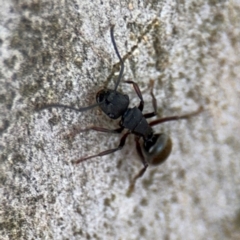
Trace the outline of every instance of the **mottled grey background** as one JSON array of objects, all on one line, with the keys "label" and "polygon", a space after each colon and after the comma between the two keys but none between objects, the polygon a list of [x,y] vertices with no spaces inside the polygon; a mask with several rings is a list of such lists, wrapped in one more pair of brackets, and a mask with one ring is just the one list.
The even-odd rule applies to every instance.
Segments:
[{"label": "mottled grey background", "polygon": [[[0,239],[167,239],[240,239],[240,82],[240,1],[201,0],[173,1],[99,1],[71,0],[66,1],[48,0],[10,1],[0,0],[0,195]],[[117,146],[119,136],[92,132],[77,135],[74,139],[64,138],[75,125],[85,127],[92,124],[113,128],[117,126],[117,121],[111,121],[97,109],[81,113],[56,108],[37,112],[34,108],[40,104],[57,102],[75,106],[86,106],[94,103],[96,92],[104,86],[112,87],[118,70],[114,65],[119,63],[111,43],[109,31],[111,24],[115,24],[115,37],[121,55],[126,58],[124,79],[130,79],[137,82],[144,96],[146,113],[152,110],[149,83],[151,79],[155,82],[154,92],[157,98],[159,117],[191,112],[204,105],[205,111],[192,119],[166,123],[155,127],[156,132],[165,132],[171,136],[174,145],[172,153],[167,162],[157,167],[150,167],[144,176],[137,182],[136,189],[130,197],[125,196],[130,181],[142,166],[135,151],[133,137],[129,138],[123,150],[101,158],[96,158],[75,166],[71,165],[72,160]],[[130,95],[132,107],[140,102],[132,87],[122,83],[119,89]]]}]

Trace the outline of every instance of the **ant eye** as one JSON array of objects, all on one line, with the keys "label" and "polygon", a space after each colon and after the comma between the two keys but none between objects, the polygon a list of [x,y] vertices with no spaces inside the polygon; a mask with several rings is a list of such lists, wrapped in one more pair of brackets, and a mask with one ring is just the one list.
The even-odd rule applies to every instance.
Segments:
[{"label": "ant eye", "polygon": [[104,90],[102,90],[98,92],[96,96],[96,101],[99,103],[103,102],[105,98],[105,96],[106,94]]},{"label": "ant eye", "polygon": [[148,159],[149,163],[153,165],[157,165],[162,163],[167,159],[171,152],[172,148],[172,142],[170,138],[170,137],[165,134],[155,134],[152,139],[152,141],[145,142],[144,145],[144,152],[146,156]]}]

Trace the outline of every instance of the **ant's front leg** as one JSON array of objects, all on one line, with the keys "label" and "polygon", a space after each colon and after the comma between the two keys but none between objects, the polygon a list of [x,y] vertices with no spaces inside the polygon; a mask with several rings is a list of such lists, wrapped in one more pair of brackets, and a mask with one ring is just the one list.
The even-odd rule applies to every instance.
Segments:
[{"label": "ant's front leg", "polygon": [[137,94],[140,100],[140,103],[138,107],[139,110],[142,111],[144,107],[144,101],[140,90],[137,84],[138,83],[136,83],[132,81],[124,81],[125,83],[132,84],[135,90],[135,91]]},{"label": "ant's front leg", "polygon": [[140,158],[144,166],[135,176],[132,180],[129,187],[127,192],[127,196],[130,196],[131,194],[134,190],[135,184],[138,178],[142,177],[145,172],[146,171],[148,167],[148,163],[145,159],[144,155],[143,155],[141,147],[139,141],[140,138],[137,136],[135,137],[136,147],[137,151]]},{"label": "ant's front leg", "polygon": [[[157,115],[157,102],[153,92],[153,88],[154,82],[153,80],[150,80],[150,85],[151,89],[150,93],[152,97],[152,102],[154,110],[154,112],[149,113],[142,115],[146,118],[150,118],[153,117]],[[138,107],[139,110],[142,111],[144,107],[144,101],[140,90],[137,84],[138,83],[136,83],[132,81],[124,81],[125,83],[132,84],[140,100],[140,103]]]},{"label": "ant's front leg", "polygon": [[150,93],[152,98],[152,103],[154,111],[154,112],[144,114],[145,119],[146,118],[150,118],[153,117],[157,115],[157,102],[155,96],[153,92],[154,81],[152,80],[150,80],[150,85],[151,89]]},{"label": "ant's front leg", "polygon": [[73,164],[78,164],[89,159],[94,158],[100,156],[102,156],[110,154],[121,149],[122,149],[125,144],[127,138],[130,133],[131,132],[128,132],[124,134],[120,140],[120,142],[117,148],[107,150],[99,153],[95,155],[90,156],[82,158],[80,158],[80,159],[76,161],[72,161]]}]

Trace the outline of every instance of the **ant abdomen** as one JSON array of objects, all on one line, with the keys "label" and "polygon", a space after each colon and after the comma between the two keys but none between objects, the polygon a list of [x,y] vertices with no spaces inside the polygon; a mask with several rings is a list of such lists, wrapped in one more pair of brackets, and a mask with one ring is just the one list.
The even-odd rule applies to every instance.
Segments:
[{"label": "ant abdomen", "polygon": [[159,134],[154,134],[151,140],[152,141],[144,141],[143,147],[144,153],[149,164],[154,165],[158,165],[162,163],[167,159],[171,152],[172,148],[172,143],[171,138],[167,135],[163,133]]}]

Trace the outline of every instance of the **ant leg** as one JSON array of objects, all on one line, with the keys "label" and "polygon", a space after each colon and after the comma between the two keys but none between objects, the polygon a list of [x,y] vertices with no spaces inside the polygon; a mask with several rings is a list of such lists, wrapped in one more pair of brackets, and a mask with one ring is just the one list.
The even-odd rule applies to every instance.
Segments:
[{"label": "ant leg", "polygon": [[187,114],[180,116],[175,116],[167,117],[155,120],[149,123],[150,126],[154,126],[164,122],[171,121],[173,121],[183,119],[187,119],[198,114],[203,111],[203,107],[201,106],[197,111],[189,114]]},{"label": "ant leg", "polygon": [[139,141],[140,138],[139,137],[135,137],[136,147],[138,154],[144,166],[139,172],[136,176],[135,174],[135,176],[131,182],[131,183],[127,192],[128,197],[133,192],[135,185],[137,179],[143,176],[143,175],[148,167],[148,163],[145,159],[143,155],[141,147]]},{"label": "ant leg", "polygon": [[157,102],[155,96],[153,92],[154,81],[152,80],[150,80],[150,85],[151,89],[150,93],[152,97],[152,103],[154,110],[155,115],[157,115]]},{"label": "ant leg", "polygon": [[138,83],[136,83],[132,81],[124,81],[124,82],[129,84],[133,84],[133,86],[135,90],[135,91],[137,94],[140,100],[140,103],[138,107],[139,110],[142,111],[144,107],[144,101],[140,90],[137,84]]},{"label": "ant leg", "polygon": [[122,127],[115,129],[108,129],[101,127],[94,126],[90,126],[90,127],[84,129],[78,128],[75,127],[69,134],[65,135],[66,138],[73,138],[78,134],[82,132],[84,132],[90,130],[99,131],[97,132],[113,133],[119,134],[123,131],[124,127]]},{"label": "ant leg", "polygon": [[116,148],[107,150],[99,153],[95,155],[90,156],[82,158],[76,161],[72,161],[73,164],[77,164],[79,163],[95,157],[107,155],[114,152],[119,150],[122,149],[122,148],[125,144],[127,138],[130,133],[131,132],[128,132],[124,134],[120,140],[119,146]]},{"label": "ant leg", "polygon": [[145,118],[148,119],[146,118],[151,118],[155,116],[156,116],[155,112],[153,112],[149,113],[143,114],[144,118]]},{"label": "ant leg", "polygon": [[154,82],[153,80],[150,80],[150,85],[151,89],[150,93],[152,97],[152,103],[154,111],[154,112],[144,114],[143,116],[146,118],[150,118],[156,116],[157,114],[157,102],[155,96],[153,92],[153,88]]},{"label": "ant leg", "polygon": [[96,130],[94,131],[102,132],[111,133],[115,133],[119,134],[123,131],[124,127],[122,127],[115,129],[109,129],[101,127],[94,126],[90,126],[92,127],[89,127],[85,129],[81,129],[81,131]]}]

